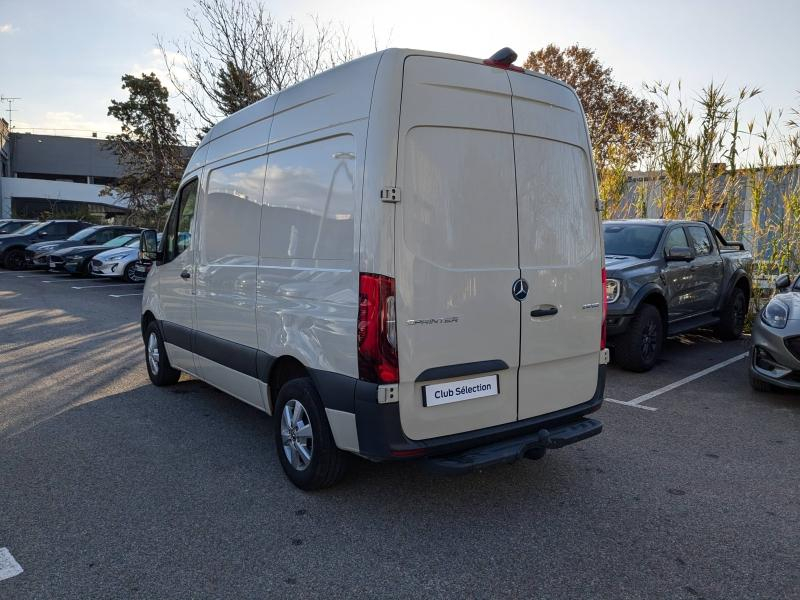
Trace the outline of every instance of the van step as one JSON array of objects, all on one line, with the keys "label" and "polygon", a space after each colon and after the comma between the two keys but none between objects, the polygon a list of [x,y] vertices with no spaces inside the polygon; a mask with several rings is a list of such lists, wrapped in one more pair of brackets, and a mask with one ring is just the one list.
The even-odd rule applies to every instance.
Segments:
[{"label": "van step", "polygon": [[515,462],[527,454],[532,458],[540,458],[542,453],[535,450],[556,449],[574,443],[598,434],[602,431],[602,423],[593,419],[583,418],[576,421],[486,445],[474,448],[455,454],[429,458],[424,461],[425,467],[431,471],[441,474],[458,474],[497,464]]}]

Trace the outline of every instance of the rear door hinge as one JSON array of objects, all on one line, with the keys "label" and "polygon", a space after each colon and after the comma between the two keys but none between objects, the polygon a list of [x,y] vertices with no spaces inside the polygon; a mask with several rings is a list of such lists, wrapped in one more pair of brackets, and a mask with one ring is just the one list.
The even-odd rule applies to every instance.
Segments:
[{"label": "rear door hinge", "polygon": [[400,201],[400,191],[398,187],[385,187],[380,190],[380,198],[382,202],[396,203]]}]

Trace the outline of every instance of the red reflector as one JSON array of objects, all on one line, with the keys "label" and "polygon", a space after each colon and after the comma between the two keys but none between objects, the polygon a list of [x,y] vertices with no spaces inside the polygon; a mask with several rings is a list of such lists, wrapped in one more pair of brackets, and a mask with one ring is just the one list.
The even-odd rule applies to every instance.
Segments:
[{"label": "red reflector", "polygon": [[395,283],[393,278],[381,275],[361,273],[359,283],[359,301],[357,331],[357,338],[359,373],[360,379],[381,384],[398,383],[399,374],[396,343],[395,294]]},{"label": "red reflector", "polygon": [[391,456],[400,458],[417,457],[422,456],[426,453],[426,449],[422,448],[416,448],[418,449],[400,450],[391,450],[390,452]]},{"label": "red reflector", "polygon": [[604,266],[602,269],[602,290],[601,290],[603,301],[601,336],[601,344],[600,348],[601,350],[605,349],[606,345],[607,323],[608,303],[606,290],[607,278],[607,273]]}]

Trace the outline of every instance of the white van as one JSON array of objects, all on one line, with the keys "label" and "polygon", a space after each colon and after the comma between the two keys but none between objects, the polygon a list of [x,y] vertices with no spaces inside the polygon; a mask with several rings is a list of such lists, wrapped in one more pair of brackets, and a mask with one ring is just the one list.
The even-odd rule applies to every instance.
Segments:
[{"label": "white van", "polygon": [[511,65],[516,56],[508,48],[487,60],[394,48],[355,60],[258,102],[214,125],[196,150],[186,170],[158,251],[152,229],[142,235],[142,255],[155,263],[145,283],[141,322],[150,377],[155,385],[175,384],[182,370],[274,416],[277,453],[290,480],[304,490],[328,486],[342,477],[347,451],[372,460],[423,458],[433,470],[454,473],[526,456],[530,458],[599,433],[602,425],[583,416],[601,407],[605,379],[603,250],[592,156],[582,108],[573,90],[562,83]]}]

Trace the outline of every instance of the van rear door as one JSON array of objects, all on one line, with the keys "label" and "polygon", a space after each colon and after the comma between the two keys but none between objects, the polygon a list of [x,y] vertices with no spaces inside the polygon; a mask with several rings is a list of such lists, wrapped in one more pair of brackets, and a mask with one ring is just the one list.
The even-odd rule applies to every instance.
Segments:
[{"label": "van rear door", "polygon": [[520,308],[511,291],[519,275],[516,195],[514,169],[513,124],[509,81],[505,71],[455,60],[410,55],[405,61],[398,148],[398,181],[402,196],[396,208],[396,306],[398,326],[399,402],[402,429],[411,439],[425,439],[507,423],[517,420],[517,372],[519,360]]},{"label": "van rear door", "polygon": [[522,278],[528,283],[528,296],[522,303],[518,419],[524,419],[552,412],[591,400],[598,382],[598,357],[603,316],[602,264],[599,214],[596,209],[594,176],[582,111],[574,94],[564,86],[538,77],[508,72],[513,92],[514,138],[519,216],[519,258]]}]

